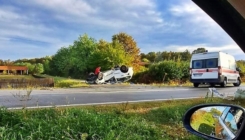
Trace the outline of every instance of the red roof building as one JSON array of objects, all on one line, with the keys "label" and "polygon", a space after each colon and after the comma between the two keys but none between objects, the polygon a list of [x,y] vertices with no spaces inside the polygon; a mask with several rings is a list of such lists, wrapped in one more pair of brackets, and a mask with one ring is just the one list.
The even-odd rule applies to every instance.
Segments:
[{"label": "red roof building", "polygon": [[28,67],[24,66],[0,66],[0,73],[3,74],[6,72],[6,74],[10,74],[13,73],[17,74],[21,74],[21,75],[25,73],[28,74]]}]

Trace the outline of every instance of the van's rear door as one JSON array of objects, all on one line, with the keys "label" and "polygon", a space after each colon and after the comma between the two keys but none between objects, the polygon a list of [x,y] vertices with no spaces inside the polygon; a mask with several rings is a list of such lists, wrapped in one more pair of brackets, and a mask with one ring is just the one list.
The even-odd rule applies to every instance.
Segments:
[{"label": "van's rear door", "polygon": [[218,71],[219,73],[218,66],[218,58],[211,58],[209,59],[204,59],[192,60],[191,77],[193,79],[217,79],[218,77]]}]

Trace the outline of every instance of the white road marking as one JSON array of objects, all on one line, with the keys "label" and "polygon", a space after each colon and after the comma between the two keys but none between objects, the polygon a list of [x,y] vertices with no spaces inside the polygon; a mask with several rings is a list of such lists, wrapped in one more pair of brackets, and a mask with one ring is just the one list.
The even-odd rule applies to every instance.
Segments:
[{"label": "white road marking", "polygon": [[[164,99],[160,99],[144,100],[129,101],[125,101],[111,102],[95,103],[78,104],[62,105],[46,106],[40,106],[26,107],[26,109],[30,109],[45,108],[60,107],[68,107],[83,106],[98,105],[108,105],[113,104],[128,103],[132,103],[147,102],[159,101],[174,100],[184,100],[188,99],[203,98],[201,97],[190,97],[186,98],[178,98]],[[16,110],[23,109],[23,107],[17,107],[13,108],[7,108],[10,110]]]}]

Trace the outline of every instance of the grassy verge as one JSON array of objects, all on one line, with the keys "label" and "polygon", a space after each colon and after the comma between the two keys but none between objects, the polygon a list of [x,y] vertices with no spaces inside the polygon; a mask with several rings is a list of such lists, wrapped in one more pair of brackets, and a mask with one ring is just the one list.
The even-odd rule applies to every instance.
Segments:
[{"label": "grassy verge", "polygon": [[[64,80],[70,80],[71,78],[60,77],[58,76],[53,76],[44,74],[40,74],[37,76],[41,76],[47,78],[53,78],[55,82],[56,82]],[[78,79],[71,79],[74,80],[80,80]]]},{"label": "grassy verge", "polygon": [[[0,109],[0,139],[4,140],[13,139],[75,139],[79,140],[84,139],[90,139],[123,140],[127,139],[132,140],[140,140],[144,139],[161,140],[183,139],[194,140],[198,140],[199,138],[187,132],[182,125],[182,117],[187,109],[195,105],[210,102],[210,100],[200,99],[190,100],[171,100],[163,102],[151,102],[141,103],[96,106],[92,106],[61,108],[57,108],[24,110],[7,110],[4,108]],[[211,102],[223,102],[245,106],[245,101],[226,101],[219,99],[215,99]]]},{"label": "grassy verge", "polygon": [[[53,76],[42,74],[40,74],[36,76],[38,76],[48,78],[53,78],[54,80],[54,87],[57,88],[74,88],[89,87],[90,85],[85,83],[85,81],[80,79],[72,79],[63,77]],[[137,83],[133,85],[143,85],[148,86],[163,87],[192,87],[193,85],[192,83],[188,82],[181,84],[175,82],[172,82],[168,83],[161,83],[143,84]],[[0,79],[24,79],[22,78],[29,79],[33,79],[34,77],[30,75],[0,75]],[[124,82],[126,83],[115,84],[118,86],[129,86],[132,84],[129,82]],[[41,87],[36,87],[36,89],[40,88]],[[242,83],[242,85],[245,85],[245,83]],[[105,86],[107,85],[103,85],[101,86]],[[35,87],[31,87],[29,88],[33,88]],[[7,88],[10,89],[12,88]]]},{"label": "grassy verge", "polygon": [[26,79],[30,79],[34,78],[30,75],[0,75],[0,79],[24,79],[22,78]]}]

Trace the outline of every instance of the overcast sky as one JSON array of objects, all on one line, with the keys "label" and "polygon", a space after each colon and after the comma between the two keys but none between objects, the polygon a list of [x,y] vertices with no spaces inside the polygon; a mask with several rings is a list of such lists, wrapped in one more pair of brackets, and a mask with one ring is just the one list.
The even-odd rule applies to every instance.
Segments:
[{"label": "overcast sky", "polygon": [[42,57],[55,54],[60,47],[71,45],[79,36],[85,33],[98,40],[103,39],[111,42],[112,35],[121,32],[125,32],[134,37],[137,42],[138,46],[143,53],[147,53],[151,51],[183,51],[187,49],[191,51],[199,47],[204,47],[211,51],[223,51],[233,55],[238,59],[244,59],[245,55],[237,45],[227,34],[223,29],[190,0],[103,0],[20,0],[0,0],[0,59],[9,59],[14,60],[22,58],[31,58]]}]

